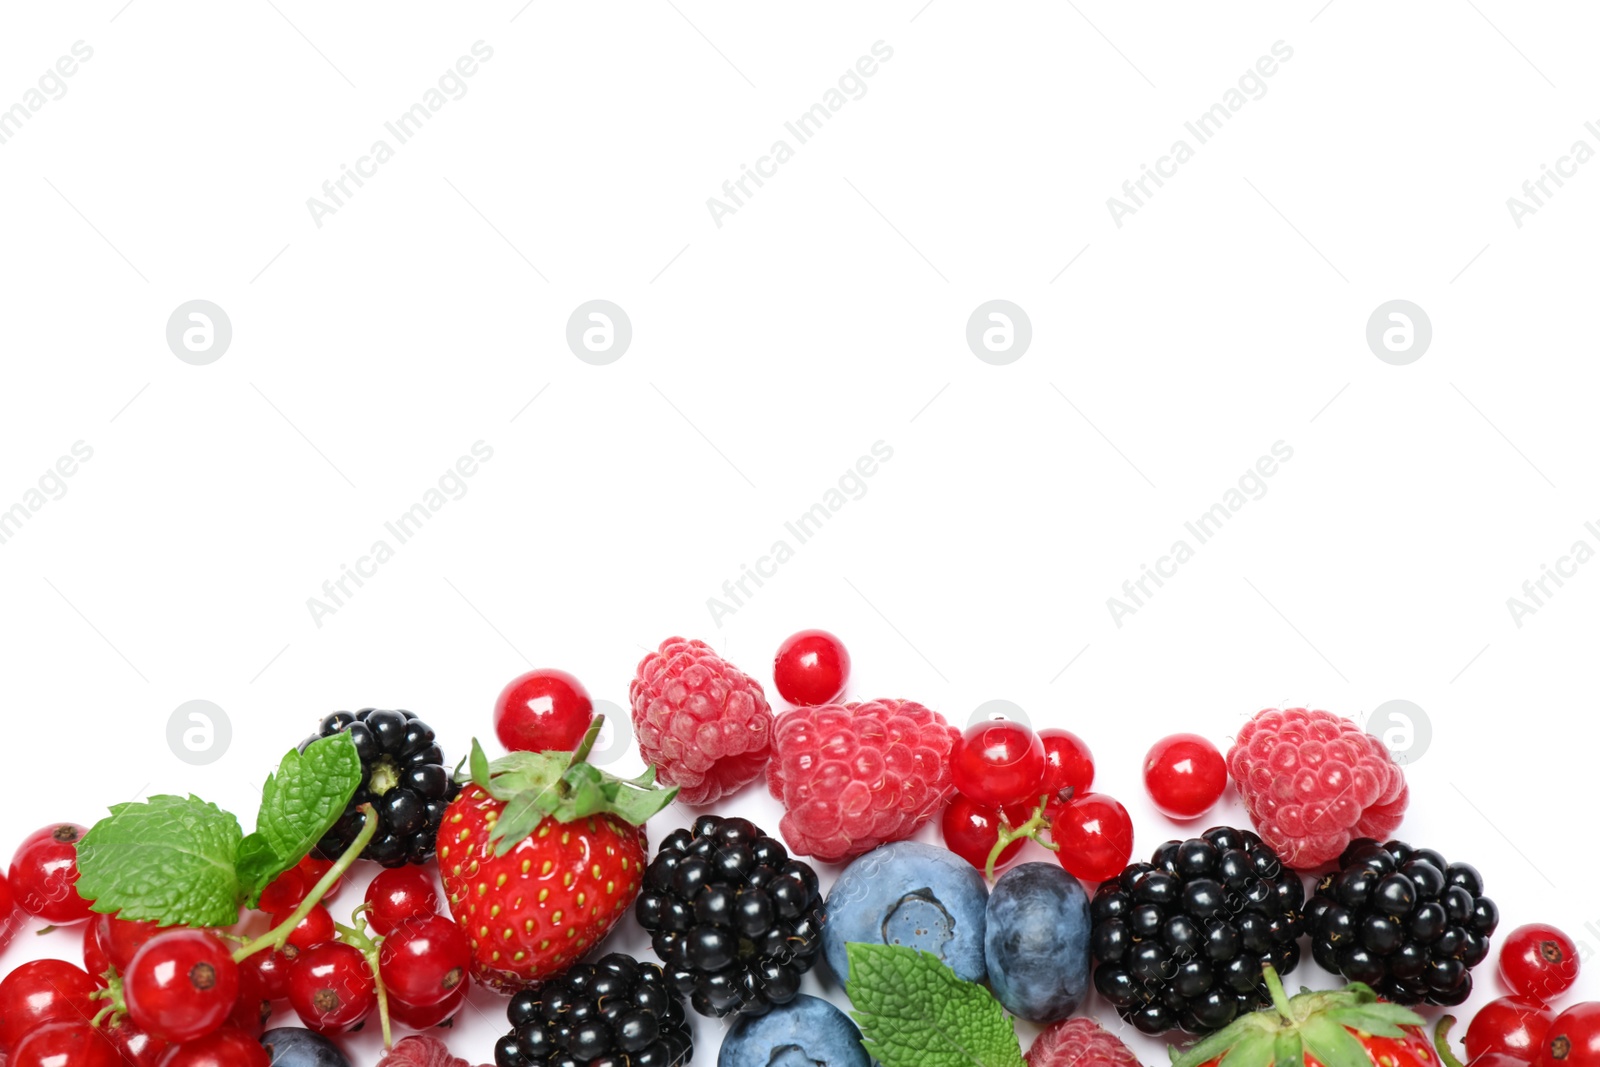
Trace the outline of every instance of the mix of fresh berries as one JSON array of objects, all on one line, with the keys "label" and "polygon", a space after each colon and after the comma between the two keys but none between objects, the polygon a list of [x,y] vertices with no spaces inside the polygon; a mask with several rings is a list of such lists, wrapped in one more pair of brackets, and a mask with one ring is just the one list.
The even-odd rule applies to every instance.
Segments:
[{"label": "mix of fresh berries", "polygon": [[1326,711],[1292,708],[1263,710],[1242,727],[1227,757],[1228,770],[1261,837],[1285,862],[1296,869],[1309,870],[1335,859],[1357,838],[1387,839],[1398,829],[1410,797],[1402,772],[1383,743],[1353,722]]},{"label": "mix of fresh berries", "polygon": [[338,858],[363,829],[362,804],[373,804],[380,820],[379,829],[361,855],[388,867],[425,863],[432,857],[441,819],[457,788],[433,730],[412,712],[369,708],[354,713],[339,711],[324,718],[316,734],[302,743],[302,750],[316,740],[346,732],[354,742],[362,765],[362,782],[346,809],[345,814],[319,842],[317,851],[328,861]]},{"label": "mix of fresh berries", "polygon": [[[1409,1005],[1464,1003],[1500,918],[1475,868],[1393,839],[1410,797],[1404,777],[1380,741],[1330,712],[1268,709],[1248,722],[1226,756],[1199,734],[1172,734],[1151,746],[1140,770],[1152,806],[1176,823],[1210,812],[1232,776],[1256,831],[1217,826],[1133,864],[1134,822],[1121,803],[1094,788],[1095,758],[1077,734],[994,718],[958,733],[940,713],[908,699],[842,703],[851,657],[835,635],[808,629],[785,640],[774,659],[773,682],[789,709],[774,717],[760,686],[701,642],[671,637],[640,663],[629,693],[645,774],[624,780],[587,762],[604,722],[579,679],[550,668],[516,677],[494,702],[493,729],[508,754],[492,761],[477,744],[453,771],[433,730],[411,712],[368,709],[329,715],[264,784],[255,834],[198,797],[159,796],[119,806],[92,828],[54,822],[25,838],[0,881],[0,950],[28,920],[70,927],[84,966],[53,958],[22,963],[0,978],[0,1063],[10,1067],[351,1067],[345,1035],[382,1033],[381,1067],[474,1067],[440,1040],[476,984],[511,998],[494,1067],[685,1067],[694,1053],[689,1011],[726,1019],[720,1067],[920,1067],[934,1053],[1030,1067],[1137,1067],[1129,1047],[1081,1012],[1091,989],[1139,1032],[1198,1035],[1172,1055],[1174,1067],[1455,1067],[1445,1015],[1429,1043]],[[1555,926],[1532,922],[1503,936],[1497,972],[1509,992],[1474,1013],[1462,1040],[1470,1067],[1600,1067],[1600,1003],[1556,1004],[1578,981],[1582,947]],[[671,803],[718,805],[762,776],[784,810],[776,836],[725,812],[700,812],[650,854],[645,826]],[[1306,935],[1316,964],[1351,981],[1347,990],[1286,996],[1280,978],[1297,967]],[[631,910],[662,963],[642,963],[607,946],[612,929]],[[346,924],[327,906],[360,859],[378,864]],[[855,1007],[853,1017],[801,989],[819,957]],[[817,871],[797,855],[844,867],[824,900]],[[946,849],[908,839],[938,815]],[[1013,1019],[1044,1025],[1024,1058]],[[302,1025],[267,1027],[286,1008]],[[1302,874],[1321,874],[1308,901]]]},{"label": "mix of fresh berries", "polygon": [[907,838],[937,814],[952,792],[951,755],[958,735],[940,714],[909,700],[875,700],[792,709],[779,718],[774,734],[772,760],[766,769],[768,790],[786,809],[778,829],[793,852],[829,863],[844,862],[883,844]]},{"label": "mix of fresh berries", "polygon": [[1375,988],[1386,999],[1403,1004],[1457,1005],[1473,991],[1471,969],[1486,958],[1500,916],[1495,903],[1483,894],[1482,878],[1474,867],[1464,863],[1450,864],[1434,849],[1415,849],[1403,842],[1357,839],[1339,857],[1339,869],[1322,876],[1305,911],[1315,959],[1324,968]]},{"label": "mix of fresh berries", "polygon": [[1154,852],[1151,862],[1129,865],[1119,876],[1100,885],[1091,904],[1095,988],[1127,1020],[1143,1033],[1156,1034],[1175,1028],[1198,1034],[1213,1032],[1272,1002],[1263,967],[1287,974],[1300,962],[1299,937],[1303,931],[1304,883],[1253,833],[1224,826],[1211,828],[1199,837],[1166,842]]},{"label": "mix of fresh berries", "polygon": [[791,859],[784,845],[743,818],[698,817],[691,829],[678,829],[665,838],[649,867],[634,911],[641,926],[652,935],[652,946],[667,969],[668,982],[701,1014],[720,1017],[732,1014],[760,1015],[793,999],[819,954],[825,918],[817,874],[808,864]]},{"label": "mix of fresh berries", "polygon": [[512,1029],[494,1047],[496,1067],[538,1067],[545,1064],[567,1067],[681,1067],[688,1064],[693,1053],[692,1034],[683,1005],[660,967],[619,953],[609,953],[591,964],[580,964],[534,988],[513,994],[506,1013]]}]

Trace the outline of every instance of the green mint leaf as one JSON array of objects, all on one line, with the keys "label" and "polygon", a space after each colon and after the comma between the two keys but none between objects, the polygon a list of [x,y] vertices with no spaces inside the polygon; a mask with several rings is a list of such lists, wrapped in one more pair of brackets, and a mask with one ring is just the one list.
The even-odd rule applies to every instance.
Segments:
[{"label": "green mint leaf", "polygon": [[[292,749],[283,758],[276,772],[264,782],[256,829],[246,849],[241,849],[239,877],[252,901],[275,875],[296,865],[338,820],[362,781],[359,755],[348,731],[312,742],[303,753]],[[260,837],[270,849],[274,862],[270,862],[253,839]]]},{"label": "green mint leaf", "polygon": [[247,904],[251,907],[257,906],[261,892],[274,877],[279,869],[279,857],[270,842],[263,834],[257,832],[246,836],[242,841],[236,858],[235,869],[241,887],[247,896]]},{"label": "green mint leaf", "polygon": [[164,925],[230,926],[238,921],[242,891],[235,868],[243,833],[235,816],[199,798],[160,795],[143,802],[117,805],[83,837],[77,848],[79,894],[94,901],[93,910]]},{"label": "green mint leaf", "polygon": [[852,1014],[862,1031],[867,1051],[884,1067],[1022,1067],[1024,1060],[1014,1026],[1002,1007],[983,986],[964,981],[935,956],[905,946],[854,943],[848,944],[849,978],[847,990],[855,1009]]}]

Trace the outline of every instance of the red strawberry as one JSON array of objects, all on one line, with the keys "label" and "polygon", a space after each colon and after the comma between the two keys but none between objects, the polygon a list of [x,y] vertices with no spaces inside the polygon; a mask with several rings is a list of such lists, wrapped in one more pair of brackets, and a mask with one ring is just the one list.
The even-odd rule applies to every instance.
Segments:
[{"label": "red strawberry", "polygon": [[653,769],[637,780],[621,781],[584,762],[604,719],[598,715],[574,754],[515,752],[490,763],[475,740],[471,757],[471,781],[444,812],[437,842],[438,863],[452,914],[471,942],[473,978],[508,994],[563,971],[601,940],[632,906],[641,886],[648,850],[644,823],[674,799],[678,790],[655,788]]},{"label": "red strawberry", "polygon": [[1339,991],[1307,991],[1288,999],[1273,967],[1265,966],[1263,975],[1275,1007],[1242,1016],[1223,1030],[1174,1055],[1171,1067],[1217,1067],[1225,1056],[1231,1067],[1272,1067],[1276,1064],[1302,1064],[1306,1067],[1441,1067],[1440,1057],[1423,1032],[1424,1019],[1404,1006],[1381,1001],[1370,987],[1356,982]]}]

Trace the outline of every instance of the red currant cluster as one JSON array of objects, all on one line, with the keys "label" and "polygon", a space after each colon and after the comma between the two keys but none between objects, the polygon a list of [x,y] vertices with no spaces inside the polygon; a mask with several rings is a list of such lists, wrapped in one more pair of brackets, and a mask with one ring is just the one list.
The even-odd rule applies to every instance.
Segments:
[{"label": "red currant cluster", "polygon": [[[1568,935],[1548,924],[1527,924],[1512,931],[1506,938],[1499,955],[1499,975],[1510,994],[1485,1004],[1472,1018],[1463,1043],[1471,1067],[1583,1067],[1600,1062],[1600,1002],[1581,1002],[1558,1014],[1552,1004],[1574,986],[1581,960],[1578,947]],[[1447,1016],[1441,1022],[1440,1051],[1449,1067],[1460,1067],[1444,1041],[1454,1020]]]},{"label": "red currant cluster", "polygon": [[9,1067],[266,1067],[270,1058],[259,1041],[275,1002],[287,1001],[308,1028],[326,1035],[350,1032],[367,1020],[384,1000],[388,1016],[418,1031],[443,1023],[460,1009],[468,984],[469,949],[466,935],[454,921],[437,913],[440,899],[430,874],[418,867],[387,869],[375,876],[350,926],[337,923],[320,900],[339,889],[344,868],[312,855],[278,876],[262,891],[259,907],[272,928],[257,938],[220,930],[171,927],[95,913],[77,891],[76,844],[86,831],[74,824],[57,824],[27,837],[0,883],[0,949],[31,915],[54,926],[83,923],[82,965],[47,958],[23,963],[0,981],[0,1051]]}]

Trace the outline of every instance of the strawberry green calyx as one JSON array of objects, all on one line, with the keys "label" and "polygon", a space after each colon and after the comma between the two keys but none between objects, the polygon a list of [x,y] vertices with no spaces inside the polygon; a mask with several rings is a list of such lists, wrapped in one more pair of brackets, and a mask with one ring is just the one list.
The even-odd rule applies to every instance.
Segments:
[{"label": "strawberry green calyx", "polygon": [[1223,1030],[1182,1051],[1171,1049],[1172,1067],[1197,1067],[1226,1054],[1229,1067],[1271,1067],[1275,1064],[1300,1065],[1307,1053],[1326,1067],[1371,1067],[1372,1061],[1362,1043],[1352,1031],[1396,1039],[1410,1037],[1402,1027],[1421,1027],[1426,1023],[1420,1015],[1403,1006],[1381,1001],[1369,986],[1356,982],[1339,991],[1305,991],[1289,999],[1275,970],[1267,965],[1262,973],[1275,1007],[1242,1017]]},{"label": "strawberry green calyx", "polygon": [[475,738],[469,759],[469,782],[505,805],[490,834],[497,856],[503,856],[532,833],[547,817],[563,823],[606,814],[634,826],[641,826],[673,801],[679,789],[657,787],[653,766],[637,778],[625,780],[603,772],[585,761],[595,742],[605,719],[598,715],[574,752],[514,752],[490,762]]}]

